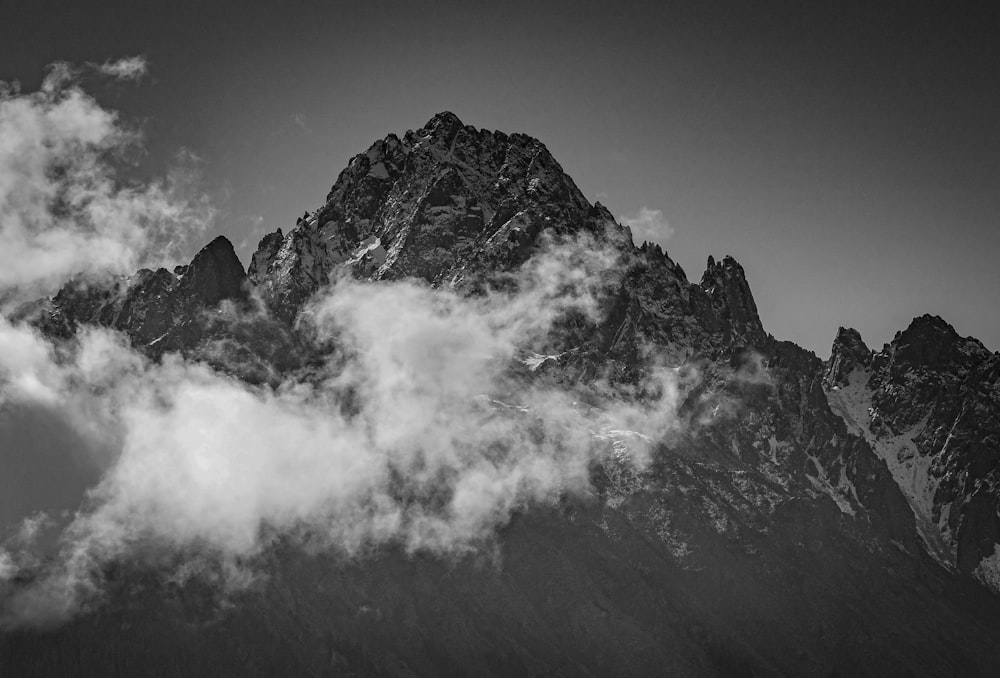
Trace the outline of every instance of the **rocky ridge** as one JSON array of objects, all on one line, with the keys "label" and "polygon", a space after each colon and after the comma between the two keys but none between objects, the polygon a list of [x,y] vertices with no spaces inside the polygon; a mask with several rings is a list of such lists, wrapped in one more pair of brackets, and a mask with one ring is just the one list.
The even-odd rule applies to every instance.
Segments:
[{"label": "rocky ridge", "polygon": [[826,382],[831,400],[851,428],[866,438],[886,463],[906,495],[922,527],[921,532],[931,551],[947,566],[977,577],[995,591],[1000,591],[996,550],[1000,537],[998,477],[1000,470],[1000,389],[998,385],[1000,355],[990,352],[976,339],[961,336],[941,317],[925,315],[917,318],[878,353],[866,353],[857,332],[849,329],[838,334],[827,370]]},{"label": "rocky ridge", "polygon": [[[472,294],[495,272],[515,269],[549,236],[585,233],[619,253],[614,275],[608,278],[599,320],[575,326],[524,376],[586,388],[599,381],[640,383],[658,361],[691,376],[680,408],[686,426],[658,442],[653,466],[639,475],[612,454],[593,470],[594,497],[517,517],[501,536],[507,569],[500,575],[466,563],[456,570],[386,554],[364,568],[290,554],[276,555],[274,582],[264,600],[252,599],[212,627],[225,648],[195,672],[267,673],[279,659],[253,647],[253,621],[273,616],[283,620],[261,634],[296,657],[299,674],[351,671],[361,675],[522,675],[528,671],[582,675],[652,675],[670,669],[682,675],[990,675],[1000,664],[992,639],[1000,628],[1000,605],[978,594],[997,580],[997,425],[997,356],[935,318],[921,318],[875,355],[853,330],[840,329],[829,361],[765,333],[743,268],[732,258],[710,259],[696,283],[656,244],[636,245],[602,204],[590,204],[540,141],[524,135],[478,130],[443,112],[418,130],[385,137],[351,160],[318,210],[262,239],[245,275],[228,242],[218,238],[186,266],[93,284],[70,283],[56,295],[19,312],[51,336],[67,337],[84,324],[118,328],[152,356],[178,350],[259,384],[307,364],[314,347],[297,328],[312,296],[342,274],[373,281],[412,277]],[[185,618],[144,613],[142,605],[105,611],[102,624],[128,623],[176,639],[185,637]],[[12,667],[37,667],[27,649],[51,642],[29,635],[0,640],[0,659],[14,657]],[[71,649],[91,632],[77,623],[50,641]],[[378,620],[362,622],[329,609],[377,610]],[[293,641],[288,630],[305,624],[317,630]],[[403,572],[412,587],[404,591],[387,584]],[[127,633],[115,633],[127,653],[136,653]],[[336,588],[323,583],[331,570],[339,573]],[[429,602],[444,590],[446,606]]]}]

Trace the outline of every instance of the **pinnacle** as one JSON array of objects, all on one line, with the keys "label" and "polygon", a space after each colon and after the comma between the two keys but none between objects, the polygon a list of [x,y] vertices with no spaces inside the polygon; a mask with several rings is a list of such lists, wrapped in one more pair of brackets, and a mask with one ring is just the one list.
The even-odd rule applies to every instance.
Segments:
[{"label": "pinnacle", "polygon": [[422,131],[433,136],[442,136],[448,144],[464,125],[460,119],[453,113],[449,111],[444,111],[435,115],[423,126]]}]

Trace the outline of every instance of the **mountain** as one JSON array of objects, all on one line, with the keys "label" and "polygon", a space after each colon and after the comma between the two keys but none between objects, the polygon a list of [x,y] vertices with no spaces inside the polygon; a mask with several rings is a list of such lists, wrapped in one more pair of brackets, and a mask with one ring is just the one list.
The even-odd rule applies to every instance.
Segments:
[{"label": "mountain", "polygon": [[179,586],[140,564],[122,564],[105,575],[111,590],[107,604],[56,629],[7,631],[0,635],[0,664],[7,675],[576,675],[869,675],[988,676],[1000,671],[999,555],[997,356],[937,318],[919,318],[876,355],[854,330],[839,330],[829,362],[765,332],[744,270],[733,257],[709,258],[701,280],[694,281],[656,244],[638,244],[601,204],[590,204],[541,142],[528,136],[476,129],[443,112],[416,131],[387,136],[350,160],[320,207],[262,239],[246,273],[225,238],[212,241],[189,265],[103,281],[71,281],[53,297],[22,307],[15,315],[58,340],[91,323],[119,329],[154,359],[175,351],[266,389],[291,373],[308,374],[317,357],[332,350],[309,333],[310,298],[342,275],[374,282],[407,279],[470,296],[479,295],[559,237],[582,237],[616,254],[612,274],[601,280],[598,314],[568,319],[545,353],[513,366],[528,383],[558,383],[585,395],[599,384],[631,385],[636,395],[659,367],[694,376],[677,409],[684,424],[655,442],[651,465],[639,472],[611,454],[592,467],[590,492],[517,512],[499,532],[496,554],[474,553],[455,561],[386,546],[358,560],[276,544],[267,554],[270,577],[263,587],[227,600],[195,581]]},{"label": "mountain", "polygon": [[219,236],[200,251],[188,265],[176,267],[172,273],[163,267],[155,271],[144,269],[129,277],[116,277],[102,280],[80,279],[69,282],[51,299],[45,299],[20,307],[11,318],[15,320],[31,318],[46,335],[58,337],[71,337],[80,325],[93,324],[114,328],[127,334],[132,341],[153,353],[179,349],[196,343],[204,337],[199,315],[200,310],[214,307],[224,300],[246,300],[247,294],[244,284],[246,274],[231,244],[226,238]]},{"label": "mountain", "polygon": [[1000,355],[989,352],[977,339],[960,337],[941,317],[927,315],[917,318],[878,353],[869,352],[856,330],[839,331],[825,378],[831,406],[841,415],[853,433],[866,439],[891,472],[911,506],[927,548],[944,566],[975,577],[996,593],[1000,591],[1000,554],[995,553],[1000,537],[1000,484],[1000,411],[998,407]]}]

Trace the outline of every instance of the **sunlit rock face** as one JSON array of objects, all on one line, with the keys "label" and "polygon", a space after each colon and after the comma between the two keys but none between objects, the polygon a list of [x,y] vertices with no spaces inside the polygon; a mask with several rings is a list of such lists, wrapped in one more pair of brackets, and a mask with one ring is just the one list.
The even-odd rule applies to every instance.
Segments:
[{"label": "sunlit rock face", "polygon": [[854,330],[839,330],[830,361],[766,334],[746,273],[733,257],[710,258],[701,279],[694,283],[658,244],[637,243],[600,203],[591,205],[540,141],[524,135],[476,129],[443,112],[419,129],[378,140],[343,169],[321,206],[263,238],[245,274],[228,241],[214,240],[186,266],[107,281],[68,284],[59,294],[20,311],[47,334],[63,341],[87,323],[117,328],[155,359],[174,352],[268,389],[293,379],[316,386],[312,365],[341,349],[310,334],[311,304],[343,275],[377,284],[406,279],[471,297],[488,293],[553,241],[572,236],[611,253],[612,262],[596,283],[596,313],[561,319],[544,347],[527,347],[512,360],[509,378],[522,385],[562,388],[584,409],[609,389],[636,403],[664,397],[650,385],[662,373],[677,387],[678,422],[652,439],[649,464],[636,469],[629,443],[647,431],[593,429],[608,452],[592,464],[587,492],[565,494],[552,504],[521,506],[483,548],[444,558],[385,545],[357,559],[277,541],[264,558],[267,576],[257,587],[229,597],[199,579],[180,583],[141,563],[122,563],[107,573],[108,600],[94,612],[46,633],[19,630],[0,636],[0,663],[10,675],[73,675],[82,652],[91,673],[125,675],[141,664],[162,675],[916,675],[995,675],[1000,669],[1000,605],[988,591],[1000,581],[996,513],[998,359],[973,340],[960,338],[941,319],[922,317],[874,356]]}]

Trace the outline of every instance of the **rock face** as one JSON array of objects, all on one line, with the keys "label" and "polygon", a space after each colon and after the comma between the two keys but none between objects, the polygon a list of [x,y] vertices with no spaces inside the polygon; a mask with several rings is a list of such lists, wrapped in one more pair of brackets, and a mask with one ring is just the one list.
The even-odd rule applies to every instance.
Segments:
[{"label": "rock face", "polygon": [[852,430],[865,437],[890,469],[910,503],[929,549],[943,564],[964,574],[970,574],[1000,593],[1000,556],[995,552],[1000,541],[1000,490],[1000,381],[1000,355],[990,352],[977,339],[960,337],[952,327],[939,317],[926,315],[916,319],[870,360],[857,360],[859,352],[837,346],[843,343],[839,334],[827,371],[832,401]]},{"label": "rock face", "polygon": [[452,113],[440,113],[421,128],[398,137],[392,133],[352,159],[329,192],[326,203],[285,235],[280,229],[262,239],[248,273],[276,313],[290,319],[312,293],[325,284],[337,267],[350,266],[355,275],[371,279],[413,276],[433,283],[452,279],[476,259],[487,259],[491,267],[516,265],[528,255],[526,247],[543,228],[566,231],[586,228],[598,235],[616,222],[601,205],[591,206],[541,142],[525,135],[479,130],[462,124]]},{"label": "rock face", "polygon": [[872,357],[872,352],[863,341],[859,332],[855,329],[840,327],[834,341],[830,358],[827,364],[825,380],[828,384],[842,386],[847,384],[850,374],[856,369],[864,369],[871,365]]},{"label": "rock face", "polygon": [[[593,495],[519,513],[501,535],[496,567],[470,558],[454,564],[388,550],[359,563],[277,549],[268,585],[222,611],[198,588],[167,586],[140,569],[118,573],[119,599],[93,615],[55,631],[0,635],[0,663],[5,675],[73,675],[84,648],[108,646],[85,656],[88,672],[124,676],[140,665],[157,675],[868,675],[996,675],[1000,669],[1000,603],[985,591],[1000,582],[997,474],[1000,445],[1000,358],[937,318],[921,317],[874,356],[854,330],[840,329],[829,362],[764,332],[744,269],[732,257],[712,258],[696,283],[656,244],[638,246],[602,205],[589,203],[540,142],[524,135],[478,130],[443,112],[416,131],[387,136],[350,161],[319,209],[263,238],[245,276],[227,241],[216,240],[174,274],[163,269],[96,285],[74,285],[22,312],[52,336],[68,336],[86,322],[119,328],[151,354],[169,350],[240,357],[212,363],[254,382],[272,381],[303,363],[310,348],[295,327],[313,294],[341,274],[374,280],[412,277],[475,295],[486,276],[522,265],[549,235],[585,233],[617,253],[615,276],[608,279],[597,320],[577,321],[525,378],[556,381],[584,389],[597,379],[638,385],[656,367],[649,356],[698,379],[682,396],[683,432],[660,440],[650,470],[639,474],[612,457],[592,469]],[[250,284],[277,318],[206,323],[221,300],[244,300]]]},{"label": "rock face", "polygon": [[224,236],[219,236],[201,250],[184,270],[179,286],[181,293],[196,299],[205,307],[211,307],[226,299],[240,300],[246,298],[245,280],[245,272],[230,242]]},{"label": "rock face", "polygon": [[43,300],[18,309],[12,319],[30,318],[48,334],[59,337],[69,337],[82,325],[100,325],[123,331],[135,344],[155,354],[194,346],[205,334],[205,323],[201,315],[224,300],[243,301],[247,299],[246,274],[231,244],[225,237],[219,236],[200,251],[187,266],[178,266],[174,273],[163,268],[153,271],[144,268],[132,276],[100,280],[76,280],[67,284],[50,300]]}]

